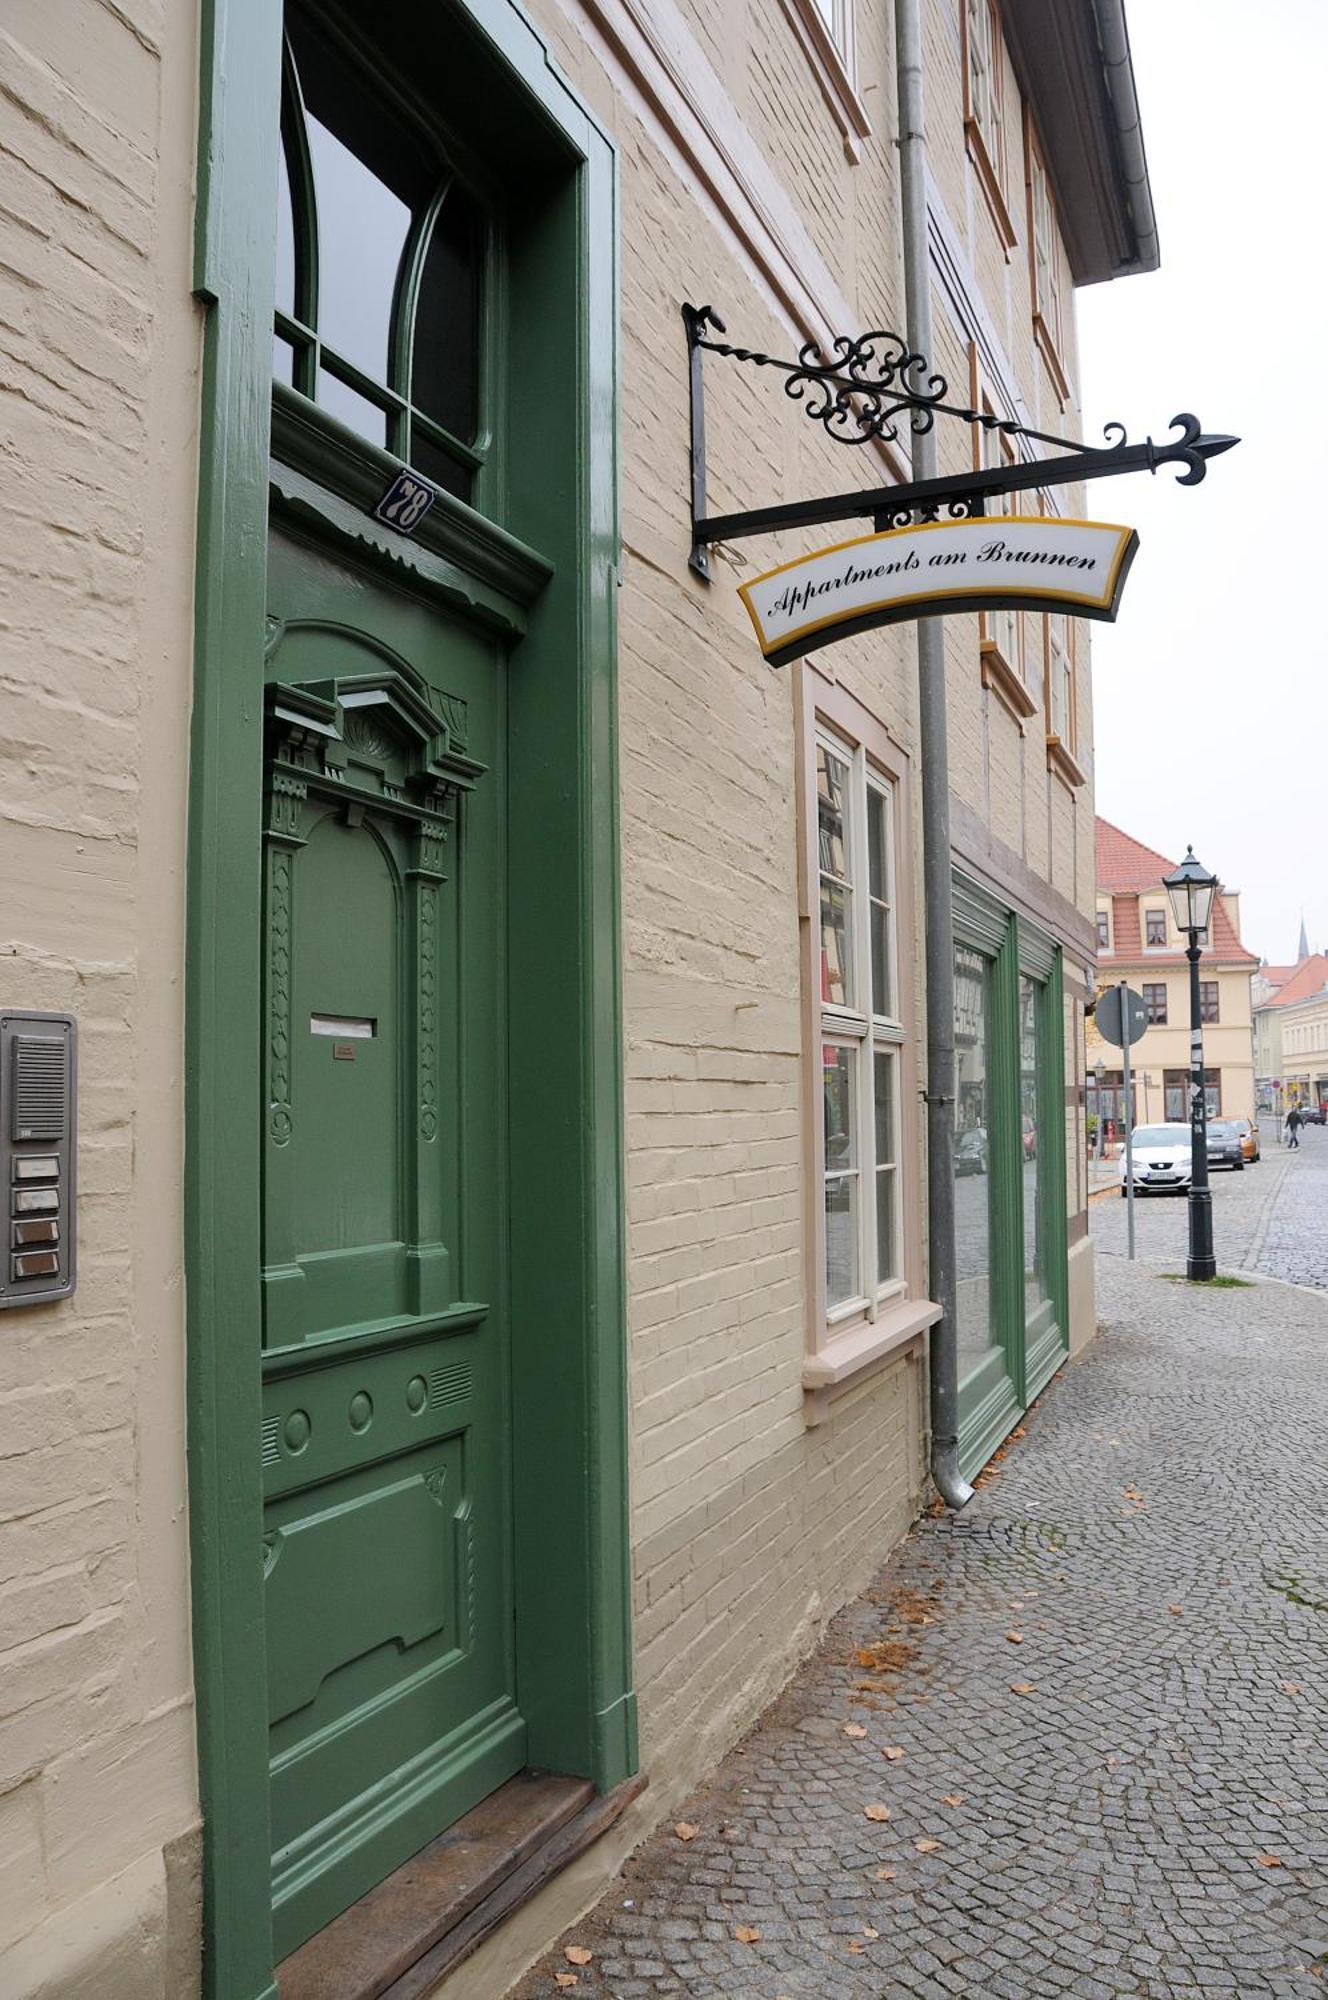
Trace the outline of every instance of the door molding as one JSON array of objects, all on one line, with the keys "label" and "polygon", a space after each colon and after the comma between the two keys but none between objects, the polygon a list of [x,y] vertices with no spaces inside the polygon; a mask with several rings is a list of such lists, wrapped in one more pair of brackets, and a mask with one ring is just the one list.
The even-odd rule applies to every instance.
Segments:
[{"label": "door molding", "polygon": [[[512,321],[547,296],[539,345],[520,368],[509,419],[534,463],[567,465],[568,479],[511,495],[508,545],[471,611],[509,622],[493,586],[529,600],[510,690],[510,916],[511,1235],[518,1694],[529,1722],[531,1761],[612,1787],[637,1767],[628,1562],[615,604],[617,561],[615,160],[610,142],[553,68],[543,41],[511,0],[453,0],[434,12],[468,74],[488,77],[511,130],[547,157],[548,213],[518,256]],[[281,13],[271,0],[204,0],[194,291],[205,309],[189,825],[185,1232],[193,1629],[204,1840],[204,1981],[209,2000],[276,2000],[271,1937],[262,1553],[259,1319],[260,986],[262,730]],[[546,552],[552,575],[534,579],[526,550]]]}]

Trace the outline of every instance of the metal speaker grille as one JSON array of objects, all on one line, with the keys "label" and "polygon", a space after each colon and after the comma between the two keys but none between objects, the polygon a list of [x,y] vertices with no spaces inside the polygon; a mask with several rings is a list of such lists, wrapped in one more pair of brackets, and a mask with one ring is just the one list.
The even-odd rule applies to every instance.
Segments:
[{"label": "metal speaker grille", "polygon": [[23,1034],[14,1039],[14,1086],[12,1139],[54,1141],[64,1137],[68,1114],[68,1061],[65,1041]]}]

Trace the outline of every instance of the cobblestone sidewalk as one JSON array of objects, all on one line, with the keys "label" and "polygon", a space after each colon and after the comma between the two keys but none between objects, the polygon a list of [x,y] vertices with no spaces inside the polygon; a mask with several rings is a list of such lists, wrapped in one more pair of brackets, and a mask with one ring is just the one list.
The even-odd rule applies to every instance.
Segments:
[{"label": "cobblestone sidewalk", "polygon": [[[690,1841],[665,1828],[643,1847],[593,1913],[514,1989],[521,2000],[567,1991],[576,1999],[799,2000],[1025,2000],[1025,1996],[1191,2000],[1328,1995],[1328,1530],[1321,1487],[1328,1453],[1328,1302],[1281,1285],[1198,1292],[1107,1255],[1098,1264],[1103,1333],[1081,1360],[1065,1369],[961,1521],[925,1520],[750,1737],[674,1819],[700,1828]],[[573,1974],[564,1944],[592,1952]]]}]

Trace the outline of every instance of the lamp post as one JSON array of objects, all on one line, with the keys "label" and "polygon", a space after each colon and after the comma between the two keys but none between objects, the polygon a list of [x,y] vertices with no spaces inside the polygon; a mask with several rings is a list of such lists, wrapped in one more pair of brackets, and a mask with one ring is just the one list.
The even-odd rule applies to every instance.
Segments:
[{"label": "lamp post", "polygon": [[1208,931],[1218,879],[1203,869],[1189,846],[1185,860],[1164,882],[1178,930],[1187,933],[1190,989],[1191,1061],[1190,1111],[1192,1164],[1188,1204],[1189,1240],[1186,1276],[1191,1280],[1209,1280],[1216,1276],[1206,1141],[1207,1120],[1199,977],[1200,935]]}]

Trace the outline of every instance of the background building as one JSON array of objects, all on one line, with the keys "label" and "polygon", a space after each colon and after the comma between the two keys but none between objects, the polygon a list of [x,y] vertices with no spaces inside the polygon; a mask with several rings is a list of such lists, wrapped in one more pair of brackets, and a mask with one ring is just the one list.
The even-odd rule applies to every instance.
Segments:
[{"label": "background building", "polygon": [[[689,569],[687,301],[713,301],[743,345],[773,353],[903,319],[893,7],[849,0],[611,0],[290,6],[217,7],[76,4],[23,12],[0,48],[8,179],[0,251],[13,342],[2,513],[10,580],[0,804],[11,841],[3,999],[76,1014],[80,1029],[78,1291],[2,1321],[4,1635],[0,1639],[0,1990],[15,2000],[271,2000],[274,1964],[513,1775],[533,1766],[589,1780],[574,1836],[617,1828],[465,1968],[462,1991],[491,1996],[756,1715],[925,1501],[928,1300],[920,1097],[925,1065],[916,667],[910,630],[860,637],[778,674],[759,658],[727,562],[707,585]],[[947,623],[958,982],[963,1463],[975,1471],[1093,1321],[1079,1035],[1095,951],[1088,634],[1063,618],[1009,613]],[[926,8],[934,363],[980,414],[1074,437],[1079,423],[1073,287],[1149,267],[1156,255],[1126,64],[1107,69],[1091,0],[1072,0],[1054,37],[1032,3]],[[711,495],[734,506],[903,477],[897,445],[846,454],[766,377],[718,364],[707,373]],[[941,470],[1024,448],[998,429],[951,425]],[[439,489],[426,518],[381,511],[404,463]],[[813,544],[804,534],[744,552],[764,567]]]},{"label": "background building", "polygon": [[1281,1117],[1294,1104],[1319,1104],[1328,1100],[1328,957],[1318,953],[1304,955],[1296,966],[1260,966],[1253,981],[1256,1084],[1260,1108]]},{"label": "background building", "polygon": [[[1186,940],[1175,929],[1162,879],[1177,865],[1099,817],[1097,821],[1097,880],[1098,990],[1123,979],[1143,996],[1148,1023],[1146,1037],[1132,1052],[1136,1123],[1188,1121],[1190,1005]],[[1209,1117],[1254,1117],[1255,1107],[1251,980],[1259,961],[1239,940],[1239,895],[1221,888],[1215,899],[1211,938],[1203,945],[1200,988]],[[1123,1135],[1123,1074],[1120,1051],[1105,1043],[1090,1020],[1087,1032],[1087,1073],[1095,1097],[1101,1065],[1101,1111]]]}]

